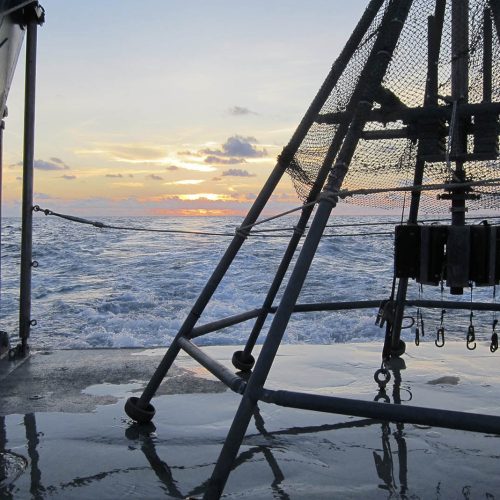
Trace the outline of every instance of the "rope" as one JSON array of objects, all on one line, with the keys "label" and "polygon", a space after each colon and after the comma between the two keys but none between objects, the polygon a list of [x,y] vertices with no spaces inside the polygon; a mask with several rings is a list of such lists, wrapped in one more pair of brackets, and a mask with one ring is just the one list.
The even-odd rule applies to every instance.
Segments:
[{"label": "rope", "polygon": [[[102,229],[122,230],[129,231],[161,233],[188,234],[207,236],[214,236],[233,237],[234,233],[225,232],[197,231],[174,229],[159,229],[130,226],[112,225],[75,216],[56,212],[48,209],[43,209],[35,204],[33,211],[43,213],[47,216],[53,216],[73,222],[89,225]],[[341,197],[390,191],[397,191],[432,190],[450,186],[457,187],[461,184],[438,184],[423,186],[403,187],[387,189],[379,189],[348,191],[341,191]],[[295,227],[286,227],[282,228],[271,228],[254,230],[249,235],[262,238],[283,237],[288,237],[288,234],[263,234],[277,232],[294,231]],[[315,204],[317,200],[259,221],[253,224],[236,228],[245,232],[250,228],[281,217]],[[376,222],[362,222],[328,225],[324,227],[334,228],[393,225],[397,225],[400,221],[380,221]],[[385,236],[393,234],[389,232],[372,232],[370,233],[352,233],[324,234],[323,237],[345,237],[368,236]],[[500,178],[481,181],[462,183],[462,185],[489,185],[499,182]],[[500,219],[500,216],[483,216],[481,217],[468,217],[469,220]],[[448,219],[439,218],[435,219],[423,219],[418,222],[425,223],[448,221]]]},{"label": "rope", "polygon": [[[48,209],[43,209],[35,204],[32,211],[44,213],[47,216],[54,216],[69,221],[93,226],[102,229],[122,230],[144,232],[165,233],[171,233],[190,234],[212,236],[227,236],[233,237],[235,234],[229,233],[202,231],[176,230],[172,229],[154,229],[131,226],[111,225],[99,221],[95,221],[71,215],[58,213]],[[324,234],[323,237],[346,237],[367,236],[372,235],[376,236],[383,235],[392,235],[392,232],[374,232],[370,233],[352,233],[330,234]],[[273,234],[261,234],[266,232],[277,231],[294,230],[294,228],[277,228],[258,231],[253,236],[264,238],[271,238],[290,237],[286,234],[277,235]]]},{"label": "rope", "polygon": [[315,200],[308,203],[302,205],[298,207],[293,208],[289,210],[264,219],[259,220],[254,223],[239,227],[241,228],[239,229],[246,230],[250,229],[256,226],[282,217],[303,209],[316,204],[320,201],[319,200]]},{"label": "rope", "polygon": [[150,232],[161,233],[171,233],[192,234],[212,236],[235,236],[231,233],[181,230],[169,229],[154,229],[129,226],[110,225],[102,222],[90,220],[65,214],[58,213],[47,209],[43,209],[36,205],[32,208],[36,212],[42,212],[47,216],[52,215],[67,220],[83,224],[91,225],[98,228],[103,229],[125,230],[130,231]]}]

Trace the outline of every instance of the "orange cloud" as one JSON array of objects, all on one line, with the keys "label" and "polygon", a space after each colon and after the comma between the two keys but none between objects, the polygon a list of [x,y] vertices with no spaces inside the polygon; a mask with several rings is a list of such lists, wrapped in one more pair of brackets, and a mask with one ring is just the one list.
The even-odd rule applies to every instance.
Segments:
[{"label": "orange cloud", "polygon": [[246,212],[245,210],[223,209],[169,209],[155,208],[150,210],[150,215],[177,216],[182,216],[186,217],[191,216],[243,216]]}]

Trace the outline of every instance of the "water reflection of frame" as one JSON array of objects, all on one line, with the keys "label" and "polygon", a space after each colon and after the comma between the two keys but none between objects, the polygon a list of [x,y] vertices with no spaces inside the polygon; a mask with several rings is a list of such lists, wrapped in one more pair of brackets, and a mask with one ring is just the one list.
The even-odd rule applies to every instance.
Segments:
[{"label": "water reflection of frame", "polygon": [[[69,497],[79,488],[98,486],[100,482],[107,478],[133,472],[152,471],[158,480],[163,494],[172,498],[201,497],[207,488],[209,477],[184,494],[183,486],[175,477],[177,470],[185,470],[184,467],[170,466],[158,455],[156,431],[154,424],[144,425],[132,424],[125,431],[124,448],[130,443],[145,456],[147,463],[128,467],[118,467],[105,470],[93,475],[76,477],[60,484],[48,485],[43,484],[43,466],[38,450],[41,438],[37,428],[35,413],[24,414],[23,423],[25,429],[27,458],[9,450],[5,417],[0,417],[0,498],[12,499],[16,497],[16,478],[29,469],[29,492],[34,499],[39,499],[54,495],[63,494]],[[288,436],[301,436],[345,429],[367,428],[373,426],[380,426],[381,446],[365,450],[372,455],[375,470],[380,481],[378,487],[381,491],[385,491],[388,498],[407,498],[411,496],[408,485],[408,453],[403,424],[392,424],[372,419],[361,419],[338,423],[287,428],[274,431],[268,431],[263,417],[257,406],[254,412],[254,420],[257,433],[246,435],[247,444],[259,437],[259,444],[251,445],[239,454],[233,465],[233,470],[258,458],[263,458],[263,462],[271,470],[270,497],[286,500],[292,497],[294,493],[286,491],[286,477],[275,452],[283,450],[284,439]],[[408,388],[402,385],[401,371],[406,367],[400,359],[398,363],[388,367],[393,375],[392,390],[389,394],[383,389],[376,394],[375,399],[400,404],[410,400],[412,396]],[[12,474],[12,458],[19,460],[22,469],[17,476]],[[214,466],[214,461],[193,467],[198,468]],[[467,499],[467,485],[462,492]]]},{"label": "water reflection of frame", "polygon": [[[291,498],[282,485],[286,478],[273,452],[280,443],[280,437],[312,434],[343,429],[360,428],[375,425],[381,425],[382,450],[372,451],[377,474],[382,481],[380,488],[388,491],[389,497],[398,492],[403,498],[407,491],[407,456],[403,424],[398,424],[392,436],[396,440],[399,471],[399,488],[394,475],[395,466],[391,444],[391,425],[372,419],[357,420],[332,424],[296,427],[270,432],[266,429],[264,420],[257,406],[254,413],[254,420],[258,434],[246,436],[250,439],[259,435],[265,439],[265,443],[253,446],[240,453],[233,466],[233,470],[261,455],[272,472],[272,481],[270,485],[274,498],[287,499]],[[109,476],[134,471],[151,469],[164,487],[166,493],[172,498],[183,498],[202,495],[208,483],[208,479],[186,493],[181,492],[181,487],[174,477],[175,467],[171,467],[161,459],[156,450],[155,428],[153,424],[145,425],[133,424],[125,430],[125,437],[130,441],[134,441],[147,460],[149,467],[114,468],[91,476],[79,477],[58,485],[47,486],[43,484],[38,447],[40,440],[37,430],[35,413],[25,414],[23,421],[25,431],[29,461],[24,458],[24,467],[30,469],[30,491],[32,498],[41,499],[48,493],[55,494],[64,490],[70,495],[70,490],[95,484]],[[5,459],[9,453],[5,417],[0,417],[0,496],[7,499],[14,498],[15,477],[8,478],[10,464]],[[401,382],[400,367],[391,368],[394,378],[392,397],[395,404],[401,403]],[[388,398],[387,394],[378,392],[377,398]]]}]

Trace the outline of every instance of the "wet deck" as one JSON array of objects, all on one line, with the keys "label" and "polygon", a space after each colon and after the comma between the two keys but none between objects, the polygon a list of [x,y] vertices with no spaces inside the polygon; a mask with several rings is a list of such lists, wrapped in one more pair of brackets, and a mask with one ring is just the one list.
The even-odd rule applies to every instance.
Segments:
[{"label": "wet deck", "polygon": [[[144,429],[132,424],[122,411],[126,397],[139,392],[162,356],[164,350],[138,350],[40,351],[8,373],[0,364],[0,463],[0,498],[183,498],[202,495],[240,399],[188,357],[181,356],[154,401],[157,412],[153,425]],[[287,409],[262,403],[252,423],[224,493],[229,498],[376,498],[500,498],[500,437],[412,425],[385,424],[372,420]],[[500,415],[500,384],[498,356],[490,353],[486,343],[474,351],[467,351],[464,344],[447,343],[445,349],[437,349],[431,343],[409,348],[399,385],[395,372],[386,392],[390,399],[416,405]],[[372,344],[322,346],[282,346],[267,386],[371,400],[378,394],[372,375],[380,363],[380,346]],[[228,366],[234,347],[211,347],[206,350]]]}]

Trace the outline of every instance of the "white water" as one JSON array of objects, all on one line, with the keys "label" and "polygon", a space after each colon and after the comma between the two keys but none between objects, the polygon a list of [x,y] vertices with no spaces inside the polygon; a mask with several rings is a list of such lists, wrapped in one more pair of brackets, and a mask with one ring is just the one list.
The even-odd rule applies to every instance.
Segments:
[{"label": "white water", "polygon": [[[37,347],[54,347],[61,348],[150,346],[167,345],[171,342],[226,248],[232,238],[222,237],[105,230],[34,214],[34,257],[40,265],[33,273],[32,316],[38,323],[31,331],[31,344]],[[392,284],[392,235],[380,236],[323,238],[298,303],[377,299],[388,298]],[[250,238],[245,243],[200,320],[201,324],[260,307],[283,254],[288,238]],[[384,330],[374,325],[375,310],[359,310],[348,312],[318,312],[293,315],[284,337],[285,343],[307,343],[324,344],[336,342],[383,340]],[[18,308],[20,219],[3,220],[1,329],[8,331],[14,342],[18,326]],[[233,233],[241,218],[195,218],[120,218],[98,219],[111,224],[155,228],[215,231]],[[198,339],[199,344],[240,344],[245,342],[254,321],[250,321]],[[465,339],[469,320],[469,311],[449,312],[445,317],[446,338]],[[492,313],[475,313],[476,336],[485,341],[491,337]],[[424,311],[426,335],[422,341],[434,341],[441,311]],[[337,228],[336,233],[393,232],[393,226]],[[381,221],[389,219],[343,217],[331,221],[338,223]],[[491,288],[474,291],[474,300],[492,300]],[[292,227],[296,218],[276,220],[264,227]],[[425,286],[423,299],[440,299],[440,290]],[[417,297],[417,286],[411,284],[409,296]],[[404,331],[406,340],[413,340],[413,329]],[[462,300],[471,300],[467,290]],[[269,320],[262,330],[265,334],[269,326]],[[451,299],[445,292],[444,300]]]}]

